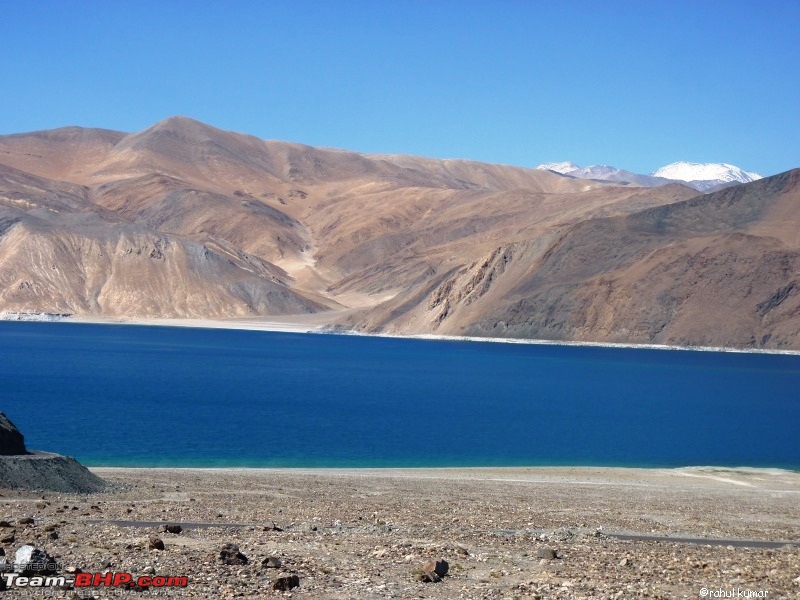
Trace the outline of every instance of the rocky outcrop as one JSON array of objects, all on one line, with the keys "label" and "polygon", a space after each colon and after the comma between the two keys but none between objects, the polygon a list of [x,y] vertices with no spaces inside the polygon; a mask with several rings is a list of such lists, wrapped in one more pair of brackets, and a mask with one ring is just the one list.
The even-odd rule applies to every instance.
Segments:
[{"label": "rocky outcrop", "polygon": [[4,413],[0,412],[0,455],[23,455],[27,454],[24,442],[24,437],[12,422],[8,419]]},{"label": "rocky outcrop", "polygon": [[0,489],[42,490],[69,493],[90,493],[105,490],[106,483],[72,458],[50,453],[31,451],[26,451],[23,435],[5,415],[0,411]]},{"label": "rocky outcrop", "polygon": [[107,485],[102,479],[92,473],[73,458],[56,454],[33,451],[26,455],[8,456],[0,456],[0,489],[40,490],[67,493],[90,493],[104,491]]}]

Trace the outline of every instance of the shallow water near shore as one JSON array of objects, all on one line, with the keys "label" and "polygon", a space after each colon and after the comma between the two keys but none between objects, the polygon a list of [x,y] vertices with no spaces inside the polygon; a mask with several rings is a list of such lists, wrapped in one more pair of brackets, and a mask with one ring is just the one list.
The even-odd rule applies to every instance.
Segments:
[{"label": "shallow water near shore", "polygon": [[800,401],[800,356],[423,340],[212,329],[60,323],[0,322],[0,376],[3,410],[25,434],[28,447],[72,455],[88,465],[157,466],[403,467],[566,465],[665,467],[704,465],[800,468]]}]

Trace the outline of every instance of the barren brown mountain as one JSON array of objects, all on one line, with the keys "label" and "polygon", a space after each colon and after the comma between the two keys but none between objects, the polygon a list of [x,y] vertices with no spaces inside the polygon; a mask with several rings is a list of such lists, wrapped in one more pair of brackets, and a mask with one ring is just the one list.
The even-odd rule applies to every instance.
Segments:
[{"label": "barren brown mountain", "polygon": [[573,179],[545,171],[467,161],[356,153],[261,139],[217,129],[184,117],[173,117],[135,134],[74,127],[0,137],[0,312],[48,312],[112,316],[212,318],[325,313],[331,325],[358,330],[574,340],[691,344],[800,349],[800,227],[798,170],[703,196],[678,184],[655,188]]}]

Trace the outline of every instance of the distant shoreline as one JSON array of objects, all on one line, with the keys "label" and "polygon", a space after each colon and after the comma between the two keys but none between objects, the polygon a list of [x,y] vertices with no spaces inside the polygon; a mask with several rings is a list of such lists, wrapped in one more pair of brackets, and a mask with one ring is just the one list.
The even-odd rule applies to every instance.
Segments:
[{"label": "distant shoreline", "polygon": [[679,351],[738,353],[800,356],[800,351],[773,349],[748,349],[706,346],[689,346],[579,341],[544,340],[521,338],[506,338],[425,334],[367,333],[350,330],[334,330],[329,327],[330,313],[314,313],[316,314],[234,319],[188,319],[166,318],[129,318],[72,316],[62,317],[58,319],[24,319],[25,322],[56,322],[107,325],[128,325],[217,329],[338,335],[399,339],[409,339],[433,341],[478,342],[530,345],[616,348]]},{"label": "distant shoreline", "polygon": [[[733,467],[711,466],[671,467],[577,466],[562,466],[420,467],[178,467],[164,466],[150,467],[110,466],[87,466],[91,471],[99,474],[117,472],[174,472],[265,474],[272,472],[278,474],[377,477],[390,477],[432,479],[475,480],[522,483],[570,482],[579,485],[618,485],[638,487],[656,487],[660,485],[672,485],[679,480],[691,487],[707,485],[724,488],[745,490],[759,487],[770,478],[793,478],[800,475],[800,470],[774,467]],[[788,489],[770,488],[785,493],[800,494],[800,489]]]}]

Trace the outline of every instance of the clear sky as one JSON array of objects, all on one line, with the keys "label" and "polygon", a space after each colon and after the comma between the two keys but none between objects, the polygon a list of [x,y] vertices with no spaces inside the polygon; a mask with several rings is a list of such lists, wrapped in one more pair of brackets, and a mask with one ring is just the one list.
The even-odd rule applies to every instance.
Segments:
[{"label": "clear sky", "polygon": [[325,0],[181,2],[159,0],[47,1],[0,0],[0,134],[75,125],[135,131],[178,113],[224,128],[268,138],[375,153],[403,153],[531,166],[547,161],[571,160],[579,164],[609,164],[644,174],[673,161],[726,162],[767,175],[800,166],[800,4],[797,0],[713,1],[567,1]]}]

